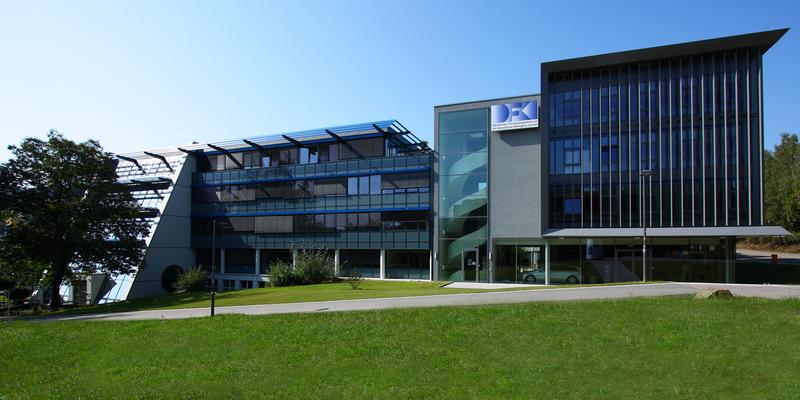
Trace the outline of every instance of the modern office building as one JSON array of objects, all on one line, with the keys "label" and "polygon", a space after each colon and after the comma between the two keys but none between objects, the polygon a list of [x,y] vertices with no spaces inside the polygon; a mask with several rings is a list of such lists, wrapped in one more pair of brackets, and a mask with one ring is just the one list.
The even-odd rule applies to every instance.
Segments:
[{"label": "modern office building", "polygon": [[[146,242],[145,266],[130,276],[121,276],[85,289],[92,302],[104,302],[163,294],[168,291],[178,274],[199,265],[216,267],[219,289],[226,290],[264,286],[268,279],[270,265],[277,260],[292,262],[298,250],[309,249],[329,251],[342,275],[357,269],[366,277],[392,279],[431,279],[431,266],[432,150],[398,121],[390,120],[305,131],[117,155],[119,180],[135,196],[152,228]],[[71,291],[66,288],[63,294],[70,298]]]},{"label": "modern office building", "polygon": [[[763,204],[763,55],[787,30],[778,30],[544,63],[541,67],[541,94],[435,107],[436,195],[434,256],[437,264],[434,279],[489,282],[584,283],[653,280],[735,282],[735,240],[740,237],[786,235],[785,229],[765,224]],[[643,235],[647,238],[647,259],[643,259]]]},{"label": "modern office building", "polygon": [[[151,226],[145,264],[136,274],[108,279],[93,277],[83,289],[96,303],[165,293],[180,272],[198,265],[217,266],[220,290],[264,286],[275,260],[291,262],[300,248],[329,250],[341,275],[356,268],[371,278],[551,284],[656,280],[736,282],[735,243],[737,237],[787,235],[785,229],[765,223],[763,202],[763,57],[787,30],[778,30],[544,63],[541,67],[541,94],[445,105],[434,107],[435,152],[396,120],[384,121],[118,155],[118,176],[139,202]],[[642,246],[646,235],[647,257]]]}]

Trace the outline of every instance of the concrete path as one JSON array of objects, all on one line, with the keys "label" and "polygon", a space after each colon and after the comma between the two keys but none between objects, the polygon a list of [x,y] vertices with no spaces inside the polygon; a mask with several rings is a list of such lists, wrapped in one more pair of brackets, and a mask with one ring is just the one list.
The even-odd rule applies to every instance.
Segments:
[{"label": "concrete path", "polygon": [[[800,286],[778,285],[715,284],[695,283],[657,283],[653,284],[564,288],[457,294],[354,300],[348,300],[279,304],[218,307],[215,311],[219,314],[235,314],[256,315],[371,310],[402,308],[437,307],[520,303],[550,301],[565,301],[684,295],[690,295],[707,288],[725,288],[731,290],[737,296],[775,298],[800,297]],[[41,319],[47,321],[96,320],[134,320],[157,319],[176,319],[208,316],[209,308],[196,308],[96,314],[55,316]]]},{"label": "concrete path", "polygon": [[499,289],[522,288],[530,288],[535,287],[531,284],[502,283],[492,283],[470,282],[452,282],[442,287],[444,288],[453,289]]}]

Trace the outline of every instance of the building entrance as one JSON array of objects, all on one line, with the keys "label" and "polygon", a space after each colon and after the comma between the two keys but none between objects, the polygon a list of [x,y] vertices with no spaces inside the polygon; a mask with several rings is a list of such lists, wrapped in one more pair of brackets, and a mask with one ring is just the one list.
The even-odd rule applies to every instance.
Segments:
[{"label": "building entrance", "polygon": [[480,266],[478,249],[474,249],[470,250],[464,250],[462,253],[462,271],[463,281],[472,282],[476,282],[480,274]]}]

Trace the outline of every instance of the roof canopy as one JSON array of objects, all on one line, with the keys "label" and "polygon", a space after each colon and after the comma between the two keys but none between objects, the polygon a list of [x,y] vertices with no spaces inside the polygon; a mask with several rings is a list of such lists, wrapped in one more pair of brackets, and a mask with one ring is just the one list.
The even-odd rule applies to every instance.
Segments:
[{"label": "roof canopy", "polygon": [[686,56],[735,49],[756,47],[765,52],[775,44],[789,29],[780,29],[690,42],[626,51],[561,60],[542,63],[542,71],[553,72],[558,72],[620,64],[640,62],[665,58]]}]

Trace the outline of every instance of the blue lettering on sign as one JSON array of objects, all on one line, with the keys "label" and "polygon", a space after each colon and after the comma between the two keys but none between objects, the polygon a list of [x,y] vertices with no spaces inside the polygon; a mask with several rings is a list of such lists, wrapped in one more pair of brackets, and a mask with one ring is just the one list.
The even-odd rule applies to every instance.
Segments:
[{"label": "blue lettering on sign", "polygon": [[527,101],[493,105],[491,107],[491,112],[492,130],[496,131],[505,130],[538,127],[538,101]]}]

